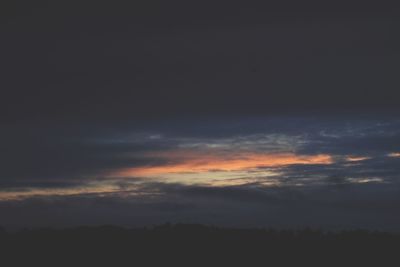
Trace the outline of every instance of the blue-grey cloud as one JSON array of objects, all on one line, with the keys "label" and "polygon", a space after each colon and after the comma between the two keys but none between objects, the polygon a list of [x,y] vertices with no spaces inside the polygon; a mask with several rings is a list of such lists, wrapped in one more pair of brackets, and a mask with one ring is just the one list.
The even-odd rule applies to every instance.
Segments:
[{"label": "blue-grey cloud", "polygon": [[[1,224],[8,226],[71,225],[112,223],[122,225],[143,225],[167,222],[192,222],[231,225],[296,227],[307,226],[338,228],[352,228],[363,227],[373,229],[398,230],[399,217],[396,212],[400,206],[399,191],[399,158],[389,154],[398,151],[400,128],[398,120],[389,116],[366,119],[356,117],[284,117],[221,120],[187,121],[174,120],[170,122],[109,124],[76,125],[70,124],[36,125],[24,123],[11,125],[1,132],[0,173],[0,184],[2,192],[13,193],[45,190],[39,194],[28,194],[21,198],[3,199],[0,204]],[[331,155],[334,161],[330,164],[303,164],[253,169],[247,173],[252,177],[235,177],[241,181],[238,185],[196,185],[143,178],[104,176],[106,171],[134,167],[167,165],[178,159],[172,159],[144,156],[148,152],[161,151],[167,154],[177,149],[189,149],[209,152],[215,149],[225,155],[239,151],[251,151],[259,153],[288,151],[301,155],[324,153]],[[350,156],[357,157],[354,161],[348,160]],[[267,184],[272,179],[279,182]],[[272,172],[265,177],[264,171]],[[62,195],[58,190],[67,190]]]},{"label": "blue-grey cloud", "polygon": [[334,186],[316,187],[304,189],[295,187],[277,189],[248,186],[213,188],[156,183],[147,185],[141,191],[149,193],[152,197],[133,194],[121,198],[119,194],[98,195],[94,194],[73,196],[60,196],[42,198],[38,197],[22,201],[10,201],[0,203],[0,211],[2,215],[2,224],[9,227],[38,226],[69,226],[87,224],[115,224],[129,226],[153,225],[168,222],[191,222],[230,226],[285,227],[322,227],[328,229],[338,229],[361,228],[397,231],[400,220],[397,211],[400,206],[399,188],[394,188],[383,184],[379,185],[364,184],[340,189]]}]

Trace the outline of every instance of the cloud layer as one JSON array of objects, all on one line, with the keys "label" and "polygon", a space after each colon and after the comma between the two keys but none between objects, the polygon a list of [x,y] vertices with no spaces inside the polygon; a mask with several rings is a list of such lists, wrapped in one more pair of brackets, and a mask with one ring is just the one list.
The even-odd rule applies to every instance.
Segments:
[{"label": "cloud layer", "polygon": [[[399,205],[400,121],[387,115],[366,120],[360,117],[287,117],[276,117],[195,121],[175,120],[165,124],[157,123],[153,124],[75,125],[45,126],[28,128],[24,125],[12,125],[2,132],[0,209],[3,224],[9,226],[22,226],[29,221],[31,225],[73,225],[85,223],[112,223],[126,225],[139,225],[154,224],[170,221],[196,222],[229,225],[268,226],[317,226],[335,228],[361,227],[397,230],[399,219],[395,212]],[[35,213],[44,215],[38,217],[32,218]]]}]

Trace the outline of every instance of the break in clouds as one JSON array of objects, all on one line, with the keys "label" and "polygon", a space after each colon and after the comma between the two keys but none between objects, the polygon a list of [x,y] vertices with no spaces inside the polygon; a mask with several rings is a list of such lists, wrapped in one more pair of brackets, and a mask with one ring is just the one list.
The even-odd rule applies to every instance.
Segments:
[{"label": "break in clouds", "polygon": [[7,226],[39,226],[112,223],[122,225],[143,225],[167,222],[192,222],[236,226],[307,226],[336,228],[351,227],[398,230],[400,201],[399,175],[400,171],[400,120],[387,116],[365,119],[359,117],[337,118],[333,116],[309,117],[273,117],[194,121],[174,120],[151,124],[129,123],[109,125],[70,125],[27,127],[23,124],[10,126],[1,133],[0,208],[1,224]]}]

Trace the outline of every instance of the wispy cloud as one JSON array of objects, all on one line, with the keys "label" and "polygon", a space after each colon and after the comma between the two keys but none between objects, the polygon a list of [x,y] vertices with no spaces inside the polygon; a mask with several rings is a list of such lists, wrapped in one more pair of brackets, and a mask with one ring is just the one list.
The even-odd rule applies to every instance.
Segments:
[{"label": "wispy cloud", "polygon": [[135,177],[140,176],[150,176],[174,173],[192,173],[216,171],[240,171],[249,170],[262,167],[277,167],[295,164],[329,164],[333,162],[332,157],[326,154],[314,155],[305,155],[305,156],[293,154],[269,154],[247,153],[235,153],[232,151],[230,155],[222,155],[219,153],[213,154],[209,151],[208,153],[193,151],[172,151],[157,153],[152,153],[148,156],[160,157],[167,160],[171,160],[172,164],[166,164],[159,166],[144,166],[127,169],[117,173],[122,176],[131,176]]}]

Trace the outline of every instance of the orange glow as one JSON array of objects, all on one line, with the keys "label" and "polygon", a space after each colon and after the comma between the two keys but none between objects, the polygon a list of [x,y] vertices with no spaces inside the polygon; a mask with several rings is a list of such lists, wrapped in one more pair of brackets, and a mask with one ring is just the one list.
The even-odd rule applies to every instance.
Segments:
[{"label": "orange glow", "polygon": [[391,157],[400,157],[400,153],[399,152],[395,152],[393,153],[389,153],[388,156]]},{"label": "orange glow", "polygon": [[270,154],[262,154],[240,153],[233,156],[224,154],[222,155],[215,154],[211,155],[197,152],[198,153],[187,151],[177,151],[166,153],[167,152],[155,153],[146,156],[148,156],[172,160],[177,159],[179,160],[165,165],[151,166],[147,166],[131,168],[120,171],[117,175],[120,176],[131,176],[146,177],[163,174],[178,173],[194,173],[218,171],[230,171],[249,170],[261,167],[278,167],[295,164],[331,164],[333,161],[331,156],[326,154],[301,156],[292,153]]},{"label": "orange glow", "polygon": [[356,156],[350,156],[346,158],[346,160],[352,162],[365,160],[370,159],[370,157]]}]

